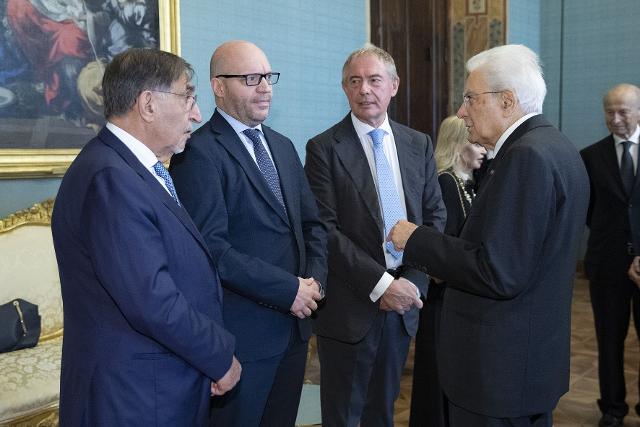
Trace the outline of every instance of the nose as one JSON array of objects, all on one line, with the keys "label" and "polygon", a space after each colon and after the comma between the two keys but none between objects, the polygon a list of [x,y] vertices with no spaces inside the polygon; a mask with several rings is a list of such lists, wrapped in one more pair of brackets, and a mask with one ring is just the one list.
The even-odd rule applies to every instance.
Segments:
[{"label": "nose", "polygon": [[272,85],[269,85],[266,78],[264,77],[262,77],[257,87],[257,89],[261,92],[271,92],[272,90]]},{"label": "nose", "polygon": [[465,103],[463,102],[460,106],[456,114],[457,117],[461,119],[462,119],[467,116],[467,113]]},{"label": "nose", "polygon": [[190,110],[189,119],[190,121],[196,123],[200,123],[202,120],[201,111],[200,111],[198,103],[197,102],[192,106],[194,107]]}]

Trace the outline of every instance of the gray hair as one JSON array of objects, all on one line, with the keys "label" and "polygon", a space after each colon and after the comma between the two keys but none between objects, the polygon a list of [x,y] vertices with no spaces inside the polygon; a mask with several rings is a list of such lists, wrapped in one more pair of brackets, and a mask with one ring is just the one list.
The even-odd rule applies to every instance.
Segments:
[{"label": "gray hair", "polygon": [[466,68],[469,73],[476,70],[482,72],[491,91],[512,91],[524,113],[541,113],[546,91],[546,85],[544,81],[539,59],[536,53],[524,45],[504,45],[481,52],[467,61]]},{"label": "gray hair", "polygon": [[169,90],[172,84],[185,74],[190,81],[193,76],[194,72],[190,64],[183,59],[171,53],[155,49],[143,48],[131,48],[115,56],[111,62],[106,67],[102,82],[102,86],[104,97],[104,114],[107,119],[114,116],[121,116],[131,111],[139,95],[146,90]]},{"label": "gray hair", "polygon": [[393,58],[390,54],[381,48],[369,43],[367,43],[364,47],[352,52],[348,57],[343,66],[342,73],[342,83],[345,84],[347,79],[347,69],[356,58],[369,55],[374,56],[384,63],[385,66],[390,77],[394,80],[399,80],[399,78]]}]

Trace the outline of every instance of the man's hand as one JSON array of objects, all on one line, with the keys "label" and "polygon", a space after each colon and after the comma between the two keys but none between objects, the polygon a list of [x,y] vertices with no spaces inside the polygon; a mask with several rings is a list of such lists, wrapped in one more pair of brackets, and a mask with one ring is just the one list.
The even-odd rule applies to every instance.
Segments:
[{"label": "man's hand", "polygon": [[639,287],[640,287],[640,256],[635,256],[629,268],[628,273],[629,278]]},{"label": "man's hand", "polygon": [[316,301],[321,300],[321,295],[319,291],[319,287],[315,279],[311,278],[304,279],[299,277],[299,287],[298,292],[290,310],[298,318],[303,319],[311,315],[318,307]]},{"label": "man's hand", "polygon": [[414,224],[405,220],[399,220],[392,228],[387,237],[387,240],[392,242],[397,250],[403,250],[405,247],[408,240],[417,227],[418,226]]},{"label": "man's hand", "polygon": [[235,386],[239,380],[242,372],[242,368],[235,356],[233,356],[232,363],[229,369],[222,378],[221,378],[216,382],[211,382],[211,396],[219,396],[224,394]]},{"label": "man's hand", "polygon": [[380,299],[380,309],[388,311],[394,311],[401,315],[415,306],[419,309],[423,307],[423,304],[419,297],[417,287],[405,278],[398,278],[400,279],[393,280]]}]

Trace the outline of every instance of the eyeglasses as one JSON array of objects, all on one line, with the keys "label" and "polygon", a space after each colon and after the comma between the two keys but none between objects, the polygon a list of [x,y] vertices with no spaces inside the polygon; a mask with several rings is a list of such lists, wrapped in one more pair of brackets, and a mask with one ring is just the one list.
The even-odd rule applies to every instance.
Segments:
[{"label": "eyeglasses", "polygon": [[171,92],[169,91],[153,90],[151,91],[156,92],[170,94],[181,97],[186,98],[186,106],[188,111],[191,111],[196,104],[197,102],[197,95],[195,94],[184,94]]},{"label": "eyeglasses", "polygon": [[273,85],[277,83],[279,79],[280,73],[278,72],[272,72],[274,73],[258,74],[259,73],[239,75],[233,74],[216,75],[215,78],[244,78],[247,86],[256,86],[260,84],[263,78],[264,78],[269,85]]},{"label": "eyeglasses", "polygon": [[505,92],[503,91],[484,91],[486,92],[476,93],[478,94],[472,93],[468,93],[463,95],[463,104],[468,105],[466,106],[473,105],[473,104],[478,96],[485,94],[495,94]]}]

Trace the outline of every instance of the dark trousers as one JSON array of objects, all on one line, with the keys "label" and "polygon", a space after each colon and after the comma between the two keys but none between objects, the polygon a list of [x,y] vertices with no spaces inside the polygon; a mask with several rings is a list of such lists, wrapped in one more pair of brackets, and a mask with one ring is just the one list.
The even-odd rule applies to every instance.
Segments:
[{"label": "dark trousers", "polygon": [[321,406],[323,427],[354,427],[358,425],[365,427],[393,427],[393,413],[394,403],[399,394],[400,380],[408,352],[410,338],[405,329],[401,316],[394,312],[379,311],[369,333],[359,342],[354,344],[346,343],[320,336],[317,337],[319,358],[321,367]]},{"label": "dark trousers", "polygon": [[628,332],[630,315],[632,312],[636,331],[636,335],[640,336],[640,293],[636,285],[626,278],[616,282],[590,281],[590,288],[591,302],[594,315],[596,334],[598,345],[598,367],[600,391],[600,397],[598,404],[602,413],[608,413],[619,418],[624,417],[628,412],[628,406],[625,401],[626,393],[624,374],[624,342]]},{"label": "dark trousers", "polygon": [[425,305],[420,312],[420,319],[418,331],[415,342],[415,351],[409,427],[445,427],[446,400],[439,380],[436,350],[442,305],[444,286],[432,283],[429,288],[428,294]]},{"label": "dark trousers", "polygon": [[496,418],[471,412],[448,401],[448,410],[449,418],[447,427],[552,427],[552,416],[551,412],[544,413],[527,416],[512,418]]},{"label": "dark trousers", "polygon": [[259,426],[272,427],[294,427],[301,394],[307,355],[308,342],[303,342],[300,338],[297,325],[293,325],[289,346],[284,353],[270,358],[256,361],[241,361],[242,369],[241,379],[237,385],[223,396],[212,398],[210,426],[255,427]]}]

